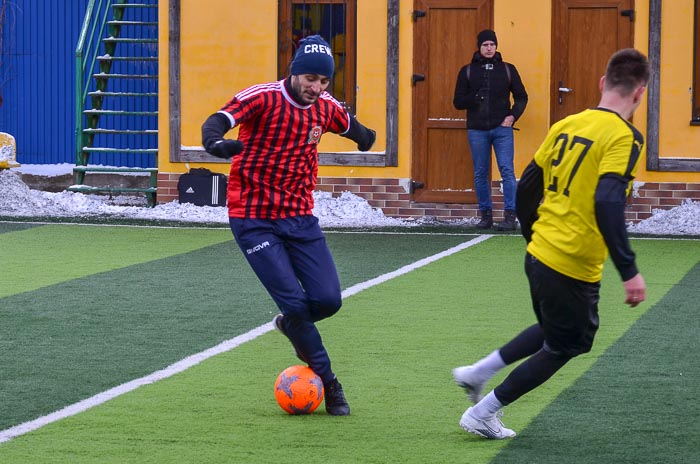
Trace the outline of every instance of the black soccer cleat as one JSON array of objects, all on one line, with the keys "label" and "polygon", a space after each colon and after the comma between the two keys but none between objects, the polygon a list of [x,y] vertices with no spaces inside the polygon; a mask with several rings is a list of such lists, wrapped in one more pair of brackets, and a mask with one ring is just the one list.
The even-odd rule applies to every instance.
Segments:
[{"label": "black soccer cleat", "polygon": [[[278,314],[273,318],[273,323],[276,329],[286,337],[290,340],[285,328],[283,321],[284,317],[282,314]],[[307,362],[296,348],[292,342],[292,346],[294,347],[296,357],[307,364]]]},{"label": "black soccer cleat", "polygon": [[336,416],[345,416],[350,415],[350,408],[343,391],[342,386],[336,378],[324,386],[325,407],[328,414]]}]

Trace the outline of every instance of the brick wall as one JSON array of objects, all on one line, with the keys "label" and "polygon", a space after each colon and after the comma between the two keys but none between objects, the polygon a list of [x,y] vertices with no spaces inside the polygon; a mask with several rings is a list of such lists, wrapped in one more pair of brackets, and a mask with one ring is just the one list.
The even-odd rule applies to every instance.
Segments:
[{"label": "brick wall", "polygon": [[673,183],[635,182],[631,197],[628,202],[627,219],[631,221],[636,222],[649,218],[652,214],[653,210],[658,209],[668,210],[681,205],[685,200],[700,201],[700,183]]},{"label": "brick wall", "polygon": [[169,173],[158,173],[157,187],[158,187],[157,199],[158,203],[167,203],[179,200],[179,194],[177,189],[177,185],[180,175],[181,174]]},{"label": "brick wall", "polygon": [[[457,220],[479,216],[477,204],[456,204],[414,203],[410,201],[409,179],[319,177],[317,185],[318,190],[332,193],[335,197],[347,191],[367,200],[372,207],[380,208],[386,216],[406,218],[410,217],[419,218],[428,216],[443,221]],[[628,221],[638,222],[651,216],[654,209],[671,209],[680,205],[685,200],[700,201],[700,183],[648,183],[636,182],[627,208],[626,217]],[[158,173],[158,203],[164,203],[178,200],[177,182],[180,174]],[[503,198],[499,181],[493,181],[492,186],[492,197],[494,205],[494,215],[496,219],[502,218]]]}]

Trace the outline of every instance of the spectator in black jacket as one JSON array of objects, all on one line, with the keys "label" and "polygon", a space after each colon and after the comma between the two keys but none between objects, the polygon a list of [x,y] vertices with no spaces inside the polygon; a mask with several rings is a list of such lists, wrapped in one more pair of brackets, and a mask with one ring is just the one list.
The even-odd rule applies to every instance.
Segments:
[{"label": "spectator in black jacket", "polygon": [[[474,169],[475,186],[481,218],[477,228],[487,229],[493,226],[493,208],[489,178],[492,146],[502,179],[504,199],[504,221],[495,225],[496,230],[514,230],[516,217],[515,212],[515,201],[516,181],[514,171],[514,147],[513,126],[523,113],[527,104],[528,96],[518,72],[512,64],[503,61],[500,53],[496,51],[498,43],[495,32],[491,30],[482,30],[477,37],[478,50],[474,53],[471,63],[462,67],[457,78],[453,103],[456,109],[467,110],[467,128]],[[514,101],[511,106],[511,93]]]}]

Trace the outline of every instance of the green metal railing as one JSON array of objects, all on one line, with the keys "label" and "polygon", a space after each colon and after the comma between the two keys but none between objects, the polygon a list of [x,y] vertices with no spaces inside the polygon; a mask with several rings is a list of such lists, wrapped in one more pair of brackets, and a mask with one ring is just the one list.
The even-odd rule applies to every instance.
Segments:
[{"label": "green metal railing", "polygon": [[[125,0],[89,0],[75,52],[76,79],[75,118],[76,153],[75,184],[67,188],[70,191],[94,193],[144,193],[147,197],[149,206],[155,206],[157,190],[157,168],[122,167],[115,166],[101,167],[87,165],[92,153],[103,159],[106,154],[124,156],[157,155],[157,148],[137,146],[133,148],[125,148],[124,139],[108,141],[104,146],[96,146],[96,142],[106,135],[123,135],[127,137],[137,134],[157,135],[157,130],[146,130],[140,127],[128,128],[121,127],[124,119],[112,120],[116,117],[157,117],[157,111],[145,110],[139,106],[134,109],[105,109],[105,99],[109,96],[110,105],[115,104],[114,98],[118,99],[117,107],[126,106],[138,99],[158,97],[156,93],[147,88],[143,91],[122,91],[131,81],[144,82],[157,80],[157,74],[124,72],[112,72],[112,64],[116,61],[120,63],[140,63],[157,61],[157,57],[127,51],[127,55],[117,56],[117,44],[144,44],[151,46],[157,42],[157,38],[146,36],[121,38],[121,28],[126,25],[132,34],[136,26],[137,34],[147,32],[144,28],[157,26],[157,21],[149,20],[123,21],[126,10],[133,11],[144,8],[157,8],[156,0],[136,2]],[[86,172],[113,173],[147,173],[150,177],[150,187],[98,186],[85,185]],[[108,85],[112,80],[118,87],[107,92]],[[107,127],[100,127],[101,122],[107,122]],[[114,69],[119,70],[124,66],[117,65]]]},{"label": "green metal railing", "polygon": [[100,45],[105,29],[112,4],[123,4],[127,0],[89,0],[76,48],[76,103],[75,107],[76,121],[76,165],[86,165],[89,154],[82,149],[87,145],[88,136],[83,133],[84,123],[84,112],[91,76],[91,72],[94,68],[97,60]]}]

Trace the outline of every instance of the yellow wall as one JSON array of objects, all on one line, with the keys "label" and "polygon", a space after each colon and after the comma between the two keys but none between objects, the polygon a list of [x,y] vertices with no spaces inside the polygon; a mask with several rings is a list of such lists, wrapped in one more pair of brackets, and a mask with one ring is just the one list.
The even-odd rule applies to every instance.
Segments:
[{"label": "yellow wall", "polygon": [[[494,6],[494,28],[498,37],[498,49],[504,60],[516,66],[528,93],[528,104],[523,115],[516,125],[521,130],[515,132],[515,170],[517,178],[529,162],[545,136],[549,125],[549,78],[551,63],[550,33],[551,15],[550,0],[531,0],[527,2],[516,0],[497,0]],[[531,11],[542,11],[535,15]],[[495,164],[492,171],[497,172]]]},{"label": "yellow wall", "polygon": [[[690,126],[692,107],[693,49],[693,32],[694,0],[673,0],[675,1],[662,3],[660,85],[659,158],[675,157],[700,158],[700,126]],[[635,7],[637,18],[635,25],[635,47],[648,54],[649,28],[649,0],[636,0]],[[636,179],[648,182],[700,182],[700,173],[647,171],[643,161]],[[645,100],[635,114],[634,123],[646,137],[647,113],[648,108]]]},{"label": "yellow wall", "polygon": [[[551,65],[551,0],[496,0],[494,12],[494,27],[499,37],[499,50],[506,60],[516,65],[523,78],[529,95],[528,107],[517,125],[522,130],[516,133],[516,173],[521,173],[545,135],[549,125],[549,77]],[[662,45],[661,87],[659,157],[677,157],[700,158],[700,126],[689,126],[691,113],[693,50],[692,46],[694,9],[693,0],[676,0],[663,3],[661,40]],[[635,27],[635,47],[648,54],[649,27],[649,0],[636,0],[635,5],[636,16]],[[653,182],[700,182],[700,173],[666,172],[647,172],[643,159],[637,178],[642,181]],[[645,100],[635,114],[634,123],[646,137],[647,105]],[[541,12],[534,16],[531,11]]]},{"label": "yellow wall", "polygon": [[[201,125],[207,117],[221,107],[239,91],[251,85],[274,81],[277,77],[277,28],[278,23],[277,0],[207,0],[205,9],[199,0],[181,0],[181,109],[182,145],[186,147],[201,146]],[[358,34],[357,79],[357,116],[360,121],[377,131],[378,140],[372,150],[381,151],[385,150],[386,102],[386,3],[381,1],[359,2],[358,15],[360,26],[372,30],[372,34]],[[332,167],[322,167],[321,176],[333,175],[369,177],[408,177],[410,167],[407,162],[400,162],[401,170],[394,169],[342,168],[334,174]],[[160,95],[168,96],[167,27],[160,27]],[[332,152],[357,151],[356,145],[347,139],[327,133],[323,138],[318,150]],[[160,119],[159,147],[169,147],[168,98],[161,98],[159,103]],[[158,168],[164,172],[185,172],[189,169],[183,163],[169,163],[167,149],[161,149]],[[223,173],[228,173],[228,163],[193,163],[189,167],[205,167]],[[160,8],[160,24],[168,24],[168,8]],[[411,146],[403,146],[403,152],[407,153]],[[163,0],[160,4],[167,5],[167,0]]]},{"label": "yellow wall", "polygon": [[681,157],[700,158],[700,126],[690,126],[692,106],[693,52],[693,27],[694,9],[692,0],[675,1],[662,3],[662,13],[661,52],[662,64],[660,80],[661,90],[659,138],[660,157]]},{"label": "yellow wall", "polygon": [[[207,116],[217,110],[238,91],[250,85],[276,80],[277,71],[277,0],[207,0],[205,9],[199,0],[181,0],[181,82],[182,146],[200,146],[200,126]],[[549,128],[549,79],[551,63],[551,0],[495,0],[494,26],[499,38],[499,51],[518,68],[529,94],[528,107],[517,125],[521,130],[516,133],[516,173],[522,172]],[[700,157],[700,126],[690,126],[692,74],[693,0],[675,0],[663,4],[662,34],[661,115],[659,144],[661,157]],[[385,150],[387,21],[387,0],[360,1],[358,5],[357,64],[357,110],[359,120],[377,131],[378,139],[372,150]],[[402,0],[399,12],[399,70],[398,167],[380,168],[348,166],[320,166],[320,176],[406,178],[411,176],[411,136],[412,90],[410,79],[412,72],[413,41],[412,0]],[[168,98],[160,98],[159,167],[162,172],[185,172],[190,166],[168,162]],[[649,0],[636,0],[635,47],[648,53]],[[670,173],[646,172],[643,161],[637,180],[661,182],[700,182],[700,173]],[[160,27],[160,96],[168,96],[168,27]],[[318,149],[322,151],[356,151],[352,141],[327,133]],[[635,116],[634,123],[646,136],[646,103],[642,103]],[[201,165],[220,172],[227,173],[228,163],[206,164]],[[160,23],[167,26],[168,8],[160,8]],[[161,0],[162,6],[167,6],[167,0]]]},{"label": "yellow wall", "polygon": [[[180,38],[181,56],[180,82],[181,86],[181,145],[188,147],[201,146],[201,125],[208,116],[216,111],[238,91],[252,84],[268,82],[276,79],[277,2],[273,0],[252,2],[243,0],[207,0],[206,4],[196,0],[181,0]],[[167,98],[159,98],[159,170],[163,172],[183,173],[189,168],[181,163],[170,163],[168,151],[169,143],[168,78],[168,27],[159,27],[160,42],[159,59],[159,94]],[[228,173],[228,163],[191,164],[189,167],[206,167],[219,172]],[[168,0],[160,0],[159,24],[168,25]]]}]

